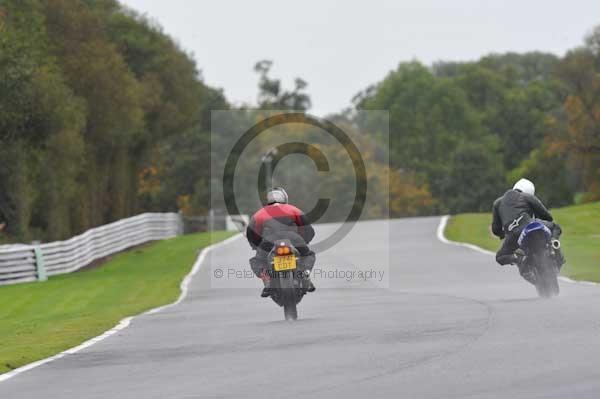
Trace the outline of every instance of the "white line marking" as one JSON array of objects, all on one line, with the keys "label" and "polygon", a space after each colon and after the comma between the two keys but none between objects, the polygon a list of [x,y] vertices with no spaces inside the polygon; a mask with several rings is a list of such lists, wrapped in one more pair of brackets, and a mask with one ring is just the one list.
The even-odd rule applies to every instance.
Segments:
[{"label": "white line marking", "polygon": [[119,331],[129,326],[132,317],[128,317],[121,320],[116,326],[100,335],[89,340],[77,346],[45,359],[34,362],[13,370],[4,374],[0,375],[0,382],[5,381],[17,375],[42,365],[72,354],[76,353],[92,345],[105,339]]},{"label": "white line marking", "polygon": [[191,271],[185,276],[180,285],[181,293],[177,300],[171,304],[169,304],[156,308],[149,310],[143,314],[152,314],[157,313],[163,310],[177,305],[183,301],[188,294],[189,289],[189,285],[194,277],[201,268],[202,264],[208,253],[217,248],[228,244],[242,237],[242,234],[237,234],[223,241],[205,248],[201,252],[193,266]]},{"label": "white line marking", "polygon": [[582,280],[574,280],[564,276],[560,276],[557,278],[561,281],[568,283],[584,285],[593,286],[600,286],[600,283]]},{"label": "white line marking", "polygon": [[[489,255],[495,256],[494,252],[487,250],[473,244],[453,241],[447,239],[444,234],[447,223],[450,217],[449,215],[444,215],[441,219],[437,229],[437,236],[438,240],[446,244],[455,245],[469,248],[478,252]],[[561,281],[568,283],[584,285],[593,286],[600,286],[600,283],[593,282],[587,281],[581,281],[573,280],[567,277],[561,276],[557,277]]]},{"label": "white line marking", "polygon": [[489,255],[495,255],[495,253],[491,252],[473,244],[452,241],[447,239],[444,234],[445,229],[450,216],[445,214],[441,219],[437,229],[437,236],[440,241],[447,244],[455,245],[469,248],[478,252]]},{"label": "white line marking", "polygon": [[242,237],[241,233],[236,235],[223,241],[204,248],[199,255],[191,270],[182,281],[180,285],[181,292],[177,300],[171,304],[152,309],[138,315],[122,319],[116,326],[100,335],[90,339],[79,345],[47,358],[40,360],[34,362],[0,375],[0,383],[20,374],[63,357],[74,354],[95,344],[102,341],[129,326],[133,318],[138,316],[157,313],[163,310],[181,303],[187,297],[189,290],[189,286],[194,276],[201,268],[203,262],[209,252],[217,248],[228,244]]}]

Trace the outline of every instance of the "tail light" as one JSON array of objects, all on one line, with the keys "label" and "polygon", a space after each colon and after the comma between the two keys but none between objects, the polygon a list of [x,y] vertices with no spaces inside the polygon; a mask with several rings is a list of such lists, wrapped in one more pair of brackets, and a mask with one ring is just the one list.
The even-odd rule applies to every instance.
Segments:
[{"label": "tail light", "polygon": [[289,246],[288,247],[285,243],[281,243],[277,246],[276,250],[276,254],[281,256],[282,255],[287,255],[291,254],[291,250]]}]

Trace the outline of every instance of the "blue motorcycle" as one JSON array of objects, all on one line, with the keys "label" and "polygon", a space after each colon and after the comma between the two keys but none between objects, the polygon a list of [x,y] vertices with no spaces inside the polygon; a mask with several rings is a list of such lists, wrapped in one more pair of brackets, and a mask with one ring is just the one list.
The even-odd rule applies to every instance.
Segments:
[{"label": "blue motorcycle", "polygon": [[551,230],[540,220],[533,220],[524,228],[518,239],[519,248],[526,254],[522,264],[527,272],[527,276],[522,273],[523,277],[534,285],[540,297],[550,297],[557,296],[559,292],[558,276],[560,271],[560,264],[556,258],[556,252],[560,247],[560,241],[557,239],[553,239]]}]

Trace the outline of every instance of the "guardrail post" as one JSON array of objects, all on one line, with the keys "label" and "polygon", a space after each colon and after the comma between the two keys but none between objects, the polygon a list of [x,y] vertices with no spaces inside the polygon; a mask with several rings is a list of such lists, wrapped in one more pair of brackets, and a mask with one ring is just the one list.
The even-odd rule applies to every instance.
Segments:
[{"label": "guardrail post", "polygon": [[44,262],[43,255],[40,245],[40,241],[35,241],[31,243],[34,245],[35,260],[36,264],[37,278],[38,281],[47,281],[47,275]]},{"label": "guardrail post", "polygon": [[183,213],[180,209],[177,214],[177,235],[179,236],[184,235],[185,231],[184,230],[184,218]]},{"label": "guardrail post", "polygon": [[213,232],[214,230],[215,217],[215,213],[213,209],[212,208],[209,210],[208,217],[208,230],[209,232]]}]

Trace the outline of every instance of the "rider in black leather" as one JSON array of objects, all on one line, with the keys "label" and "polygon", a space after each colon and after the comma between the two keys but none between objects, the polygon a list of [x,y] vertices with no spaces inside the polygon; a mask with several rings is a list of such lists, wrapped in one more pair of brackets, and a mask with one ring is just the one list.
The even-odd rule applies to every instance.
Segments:
[{"label": "rider in black leather", "polygon": [[[535,195],[535,188],[532,182],[526,179],[521,179],[512,189],[505,192],[503,196],[495,200],[493,206],[493,215],[492,230],[493,234],[505,240],[496,255],[497,262],[502,265],[517,264],[523,276],[522,262],[524,254],[520,253],[517,241],[522,231],[533,218],[541,219],[546,226],[551,230],[553,239],[558,239],[562,231],[559,225],[553,222],[553,217],[544,205]],[[562,265],[564,261],[561,252],[557,249],[557,257]]]}]

